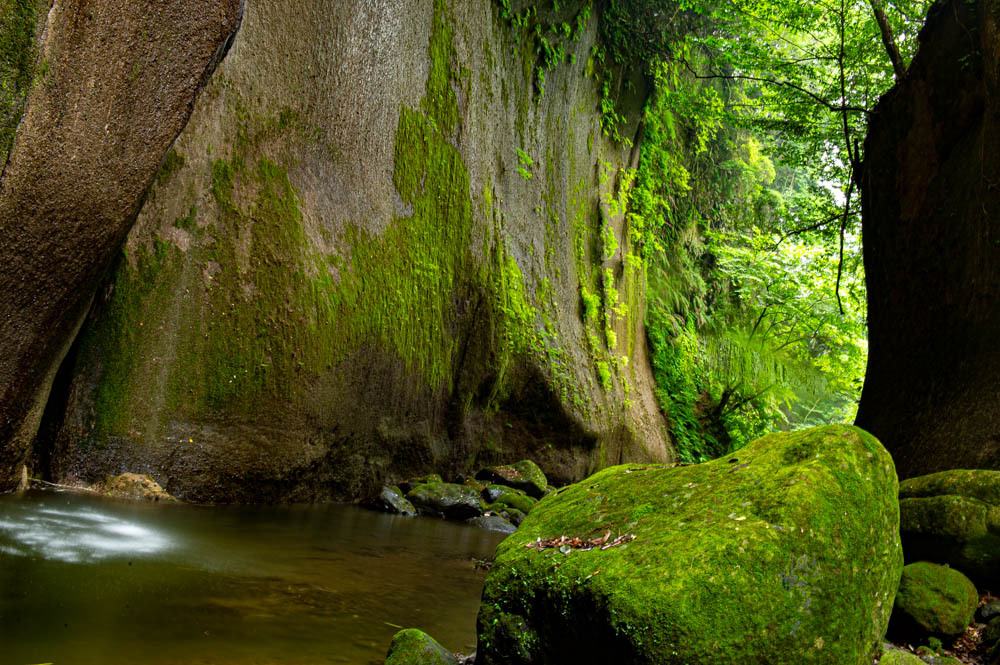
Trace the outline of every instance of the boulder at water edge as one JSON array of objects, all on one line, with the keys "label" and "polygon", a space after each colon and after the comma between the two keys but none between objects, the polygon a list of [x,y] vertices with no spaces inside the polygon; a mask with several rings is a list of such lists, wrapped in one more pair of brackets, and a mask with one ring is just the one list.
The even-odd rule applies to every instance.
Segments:
[{"label": "boulder at water edge", "polygon": [[609,468],[541,500],[515,533],[498,546],[496,561],[487,579],[478,620],[478,665],[549,665],[589,663],[699,665],[789,665],[793,664],[870,665],[879,651],[903,562],[898,533],[897,479],[891,457],[874,437],[852,426],[830,426],[800,432],[769,435],[724,458],[696,466],[627,465]]},{"label": "boulder at water edge", "polygon": [[458,665],[457,658],[430,636],[417,629],[404,629],[396,634],[393,638],[384,665]]},{"label": "boulder at water edge", "polygon": [[175,502],[177,499],[164,490],[157,482],[147,475],[132,473],[125,473],[118,476],[107,476],[103,482],[96,484],[92,489],[107,496],[135,500]]},{"label": "boulder at water edge", "polygon": [[951,470],[905,480],[900,485],[901,534],[906,560],[910,562],[925,560],[943,563],[961,571],[983,588],[1000,588],[1000,471],[984,470]]},{"label": "boulder at water edge", "polygon": [[462,520],[478,516],[483,514],[484,508],[478,492],[467,486],[448,483],[439,483],[435,482],[415,486],[405,497],[422,513],[445,517],[446,519]]},{"label": "boulder at water edge", "polygon": [[523,460],[514,464],[491,467],[480,470],[476,475],[477,479],[491,482],[522,490],[534,498],[540,498],[547,492],[548,482],[544,473],[532,460]]}]

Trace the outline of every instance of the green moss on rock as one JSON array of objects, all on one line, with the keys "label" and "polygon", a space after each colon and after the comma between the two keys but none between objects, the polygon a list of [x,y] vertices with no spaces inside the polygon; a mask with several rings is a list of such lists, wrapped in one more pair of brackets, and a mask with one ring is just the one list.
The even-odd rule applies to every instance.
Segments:
[{"label": "green moss on rock", "polygon": [[951,537],[963,541],[982,536],[988,532],[986,520],[988,505],[979,500],[953,495],[922,498],[908,498],[900,500],[901,531],[917,534],[928,533]]},{"label": "green moss on rock", "polygon": [[529,513],[537,501],[530,497],[510,492],[501,495],[497,500],[498,504],[517,510],[525,514]]},{"label": "green moss on rock", "polygon": [[879,660],[877,665],[926,665],[922,659],[915,655],[906,651],[899,649],[892,649],[885,652]]},{"label": "green moss on rock", "polygon": [[969,576],[975,583],[988,588],[1000,583],[1000,472],[985,470],[950,470],[907,480],[902,483],[900,492],[901,532],[906,560],[910,562],[926,560],[947,564]]},{"label": "green moss on rock", "polygon": [[0,170],[5,164],[13,142],[15,132],[21,117],[25,98],[34,78],[36,54],[35,39],[38,15],[44,13],[43,4],[38,0],[3,0],[0,4]]},{"label": "green moss on rock", "polygon": [[547,489],[548,482],[545,475],[537,465],[530,460],[522,460],[514,464],[491,467],[480,470],[476,475],[477,479],[484,480],[508,486],[525,492],[536,499],[543,497]]},{"label": "green moss on rock", "polygon": [[478,494],[475,490],[464,485],[445,483],[428,483],[416,486],[406,495],[406,499],[422,512],[457,520],[466,519],[482,515],[484,507]]},{"label": "green moss on rock", "polygon": [[913,621],[926,633],[952,636],[961,634],[971,622],[979,600],[978,593],[972,582],[960,572],[944,566],[927,562],[918,562],[904,566],[895,601],[896,610]]},{"label": "green moss on rock", "polygon": [[446,649],[430,636],[417,629],[404,629],[396,634],[393,638],[384,665],[458,665],[456,658]]},{"label": "green moss on rock", "polygon": [[977,499],[992,505],[1000,505],[1000,471],[992,470],[975,470],[955,469],[908,479],[900,483],[900,498],[930,497],[942,495],[958,495]]},{"label": "green moss on rock", "polygon": [[[732,456],[696,466],[678,467],[628,465],[609,468],[541,500],[516,533],[502,543],[486,584],[479,616],[479,662],[485,664],[610,662],[632,664],[740,663],[777,665],[807,662],[843,665],[869,665],[880,649],[902,564],[898,532],[897,482],[891,457],[874,437],[855,427],[832,426],[800,432],[768,435]],[[608,549],[533,549],[526,544],[563,535],[582,539],[635,537]]]}]

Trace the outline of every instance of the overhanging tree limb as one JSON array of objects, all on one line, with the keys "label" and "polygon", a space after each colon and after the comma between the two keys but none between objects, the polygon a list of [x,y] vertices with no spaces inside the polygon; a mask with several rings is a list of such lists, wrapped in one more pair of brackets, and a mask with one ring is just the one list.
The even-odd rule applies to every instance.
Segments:
[{"label": "overhanging tree limb", "polygon": [[882,40],[893,67],[896,79],[899,80],[903,78],[905,74],[905,67],[901,56],[895,41],[892,28],[884,11],[882,8],[879,0],[870,0],[870,4],[880,30]]}]

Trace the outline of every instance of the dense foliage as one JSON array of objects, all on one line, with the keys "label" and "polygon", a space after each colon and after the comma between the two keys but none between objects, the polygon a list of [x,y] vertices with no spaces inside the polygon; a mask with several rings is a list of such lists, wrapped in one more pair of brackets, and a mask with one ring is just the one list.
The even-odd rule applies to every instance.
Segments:
[{"label": "dense foliage", "polygon": [[[866,362],[865,290],[860,257],[859,216],[854,179],[869,109],[892,83],[900,59],[909,59],[926,6],[920,0],[893,3],[881,27],[874,9],[883,10],[877,2],[778,3],[737,0],[720,3],[655,0],[610,0],[602,16],[605,40],[616,64],[647,67],[656,87],[645,114],[642,156],[631,197],[629,226],[647,264],[650,297],[647,321],[660,400],[682,459],[696,461],[725,454],[769,430],[853,420]],[[885,45],[898,45],[898,59]]]}]

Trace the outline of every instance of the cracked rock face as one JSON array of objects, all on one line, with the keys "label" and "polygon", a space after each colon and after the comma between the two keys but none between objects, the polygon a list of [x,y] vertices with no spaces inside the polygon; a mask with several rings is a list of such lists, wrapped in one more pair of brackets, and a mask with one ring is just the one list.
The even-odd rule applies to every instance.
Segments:
[{"label": "cracked rock face", "polygon": [[80,325],[101,278],[134,221],[145,193],[171,144],[185,126],[198,93],[224,55],[242,19],[242,0],[185,0],[138,3],[125,0],[98,0],[84,3],[56,0],[46,12],[43,4],[37,10],[35,85],[30,90],[0,182],[0,411],[0,491],[13,489],[45,404],[53,376]]}]

